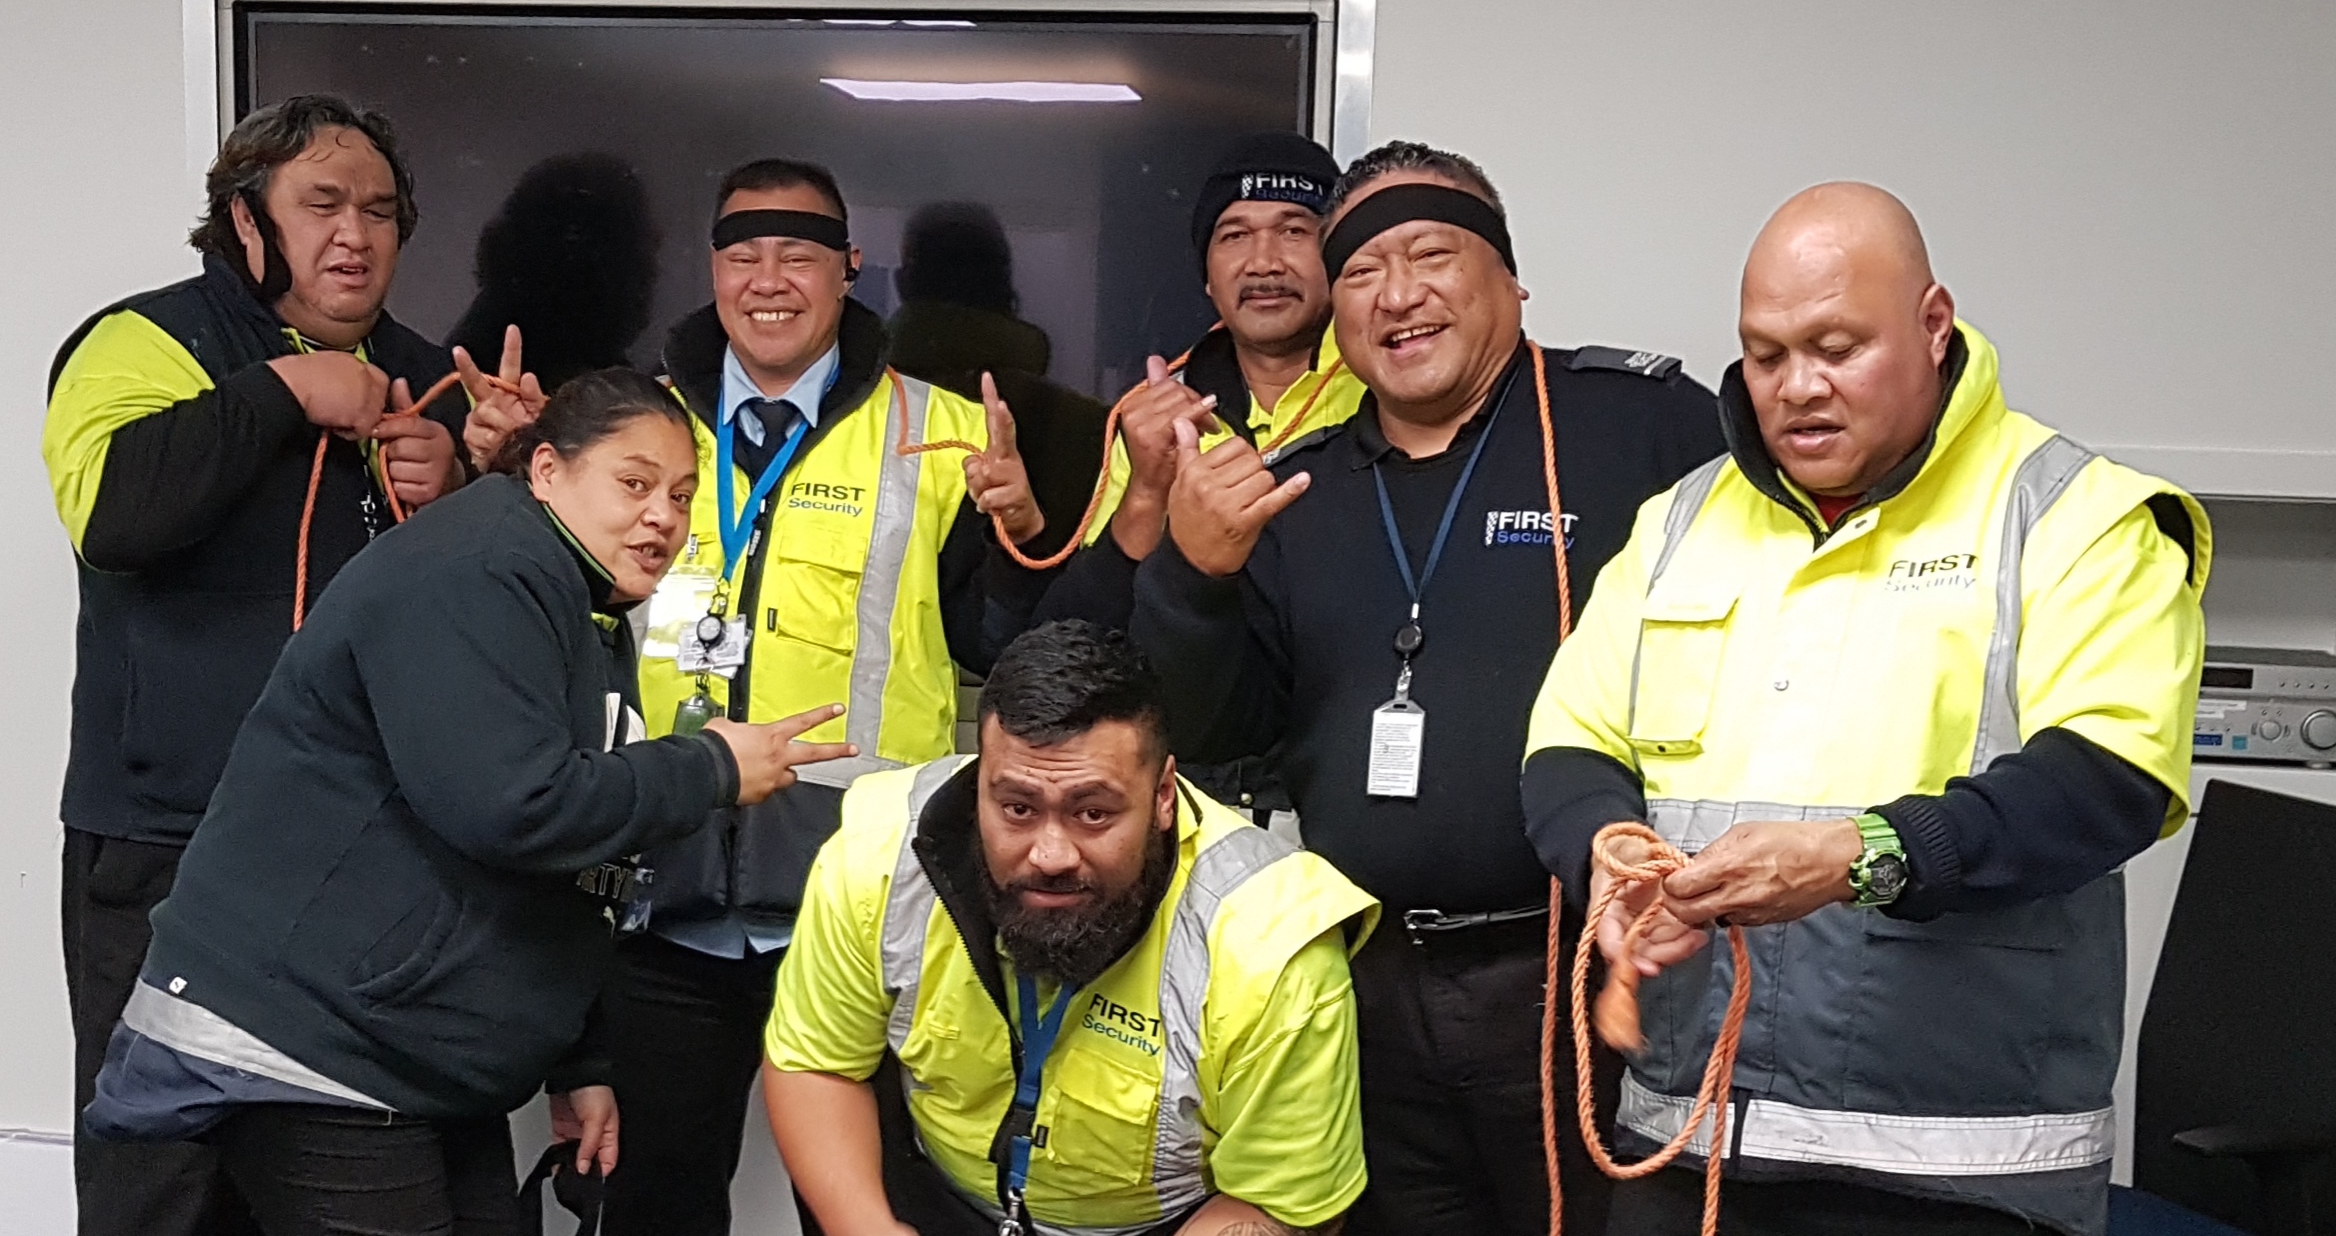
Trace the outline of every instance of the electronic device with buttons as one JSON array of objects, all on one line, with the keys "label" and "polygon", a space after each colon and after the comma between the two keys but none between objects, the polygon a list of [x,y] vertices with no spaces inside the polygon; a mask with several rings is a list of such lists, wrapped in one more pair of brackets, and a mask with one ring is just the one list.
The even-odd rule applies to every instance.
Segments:
[{"label": "electronic device with buttons", "polygon": [[2206,655],[2194,728],[2193,753],[2200,758],[2303,763],[2317,768],[2336,764],[2336,656],[2308,651],[2209,646]]}]

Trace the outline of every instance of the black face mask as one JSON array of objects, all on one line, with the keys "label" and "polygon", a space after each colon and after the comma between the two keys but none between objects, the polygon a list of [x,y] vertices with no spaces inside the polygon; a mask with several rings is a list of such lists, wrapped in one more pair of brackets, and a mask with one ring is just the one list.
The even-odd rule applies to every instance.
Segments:
[{"label": "black face mask", "polygon": [[1004,950],[1020,971],[1051,978],[1070,989],[1082,988],[1098,977],[1130,949],[1148,927],[1176,871],[1177,836],[1174,828],[1153,830],[1139,879],[1124,892],[1085,910],[1026,910],[1018,895],[1025,886],[1039,891],[1080,891],[1042,880],[1019,882],[1011,889],[999,885],[982,864],[983,893]]},{"label": "black face mask", "polygon": [[250,278],[247,256],[237,261],[235,267],[262,303],[271,306],[289,291],[292,280],[288,264],[280,245],[278,230],[259,192],[245,189],[240,195],[260,236],[263,254],[263,274],[256,282]]}]

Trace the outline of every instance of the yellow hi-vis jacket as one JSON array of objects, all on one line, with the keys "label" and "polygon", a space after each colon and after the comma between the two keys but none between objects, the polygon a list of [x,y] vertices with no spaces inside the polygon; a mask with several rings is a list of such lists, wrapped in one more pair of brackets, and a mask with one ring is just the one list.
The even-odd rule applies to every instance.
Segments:
[{"label": "yellow hi-vis jacket", "polygon": [[[937,758],[953,749],[958,677],[943,630],[936,559],[967,494],[960,452],[897,454],[898,443],[951,438],[986,446],[988,424],[981,405],[917,380],[886,372],[860,405],[822,422],[770,497],[771,514],[730,583],[729,613],[751,617],[746,716],[764,722],[842,700],[847,714],[808,732],[803,741],[856,743],[861,755],[803,768],[802,780],[842,788],[860,774]],[[680,671],[675,660],[682,631],[706,614],[724,567],[716,478],[705,475],[693,499],[689,540],[650,603],[639,673],[644,714],[652,738],[670,731],[677,705],[696,689],[696,675]],[[692,417],[703,468],[710,473],[718,455],[707,417]],[[726,711],[734,683],[712,675],[708,693]],[[755,479],[734,468],[735,497],[743,502]]]},{"label": "yellow hi-vis jacket", "polygon": [[[1348,421],[1358,409],[1367,388],[1342,359],[1333,330],[1326,325],[1310,368],[1268,409],[1250,394],[1247,408],[1239,412],[1220,406],[1217,426],[1201,435],[1197,448],[1204,452],[1235,436],[1228,418],[1244,415],[1253,441],[1269,463],[1298,444]],[[1219,326],[1195,346],[1182,376],[1197,389],[1228,390],[1242,384],[1228,331]],[[1123,442],[1114,441],[1105,495],[1084,541],[1091,545],[1105,532],[1124,495],[1133,471]]]},{"label": "yellow hi-vis jacket", "polygon": [[[1376,923],[1378,905],[1329,866],[1179,782],[1176,873],[1146,932],[1118,962],[1076,996],[1044,1069],[1026,1203],[1043,1232],[1111,1236],[1152,1226],[1221,1192],[1255,1204],[1290,1226],[1314,1226],[1343,1214],[1364,1187],[1353,1000],[1345,961]],[[909,1108],[925,1151],[971,1203],[997,1218],[999,1172],[988,1155],[1017,1088],[1006,1011],[990,994],[961,928],[980,935],[983,956],[997,958],[980,880],[974,761],[955,758],[860,779],[845,797],[843,829],[821,850],[778,982],[765,1051],[776,1069],[869,1078],[889,1047],[902,1063]],[[1015,990],[1008,958],[987,971],[1002,992]]]},{"label": "yellow hi-vis jacket", "polygon": [[[2202,508],[2170,485],[2095,456],[2003,404],[1994,349],[1959,323],[1961,363],[1926,457],[1906,485],[1817,538],[1808,497],[1775,474],[1762,492],[1738,455],[1717,460],[1643,506],[1628,545],[1603,571],[1579,627],[1557,653],[1530,723],[1528,752],[1564,746],[1605,754],[1640,776],[1650,825],[1691,854],[1740,821],[1851,817],[1905,795],[1934,795],[2056,726],[2128,761],[2171,791],[2165,830],[2186,818],[2191,727],[2199,681],[2210,531]],[[2122,879],[2114,872],[2064,895],[1918,922],[1839,904],[1790,924],[1750,929],[1754,996],[1735,1076],[1741,1173],[1766,1178],[1886,1179],[1893,1190],[1986,1203],[2073,1233],[2104,1224],[2125,967]],[[1717,947],[1641,987],[1649,1049],[1627,1076],[1618,1121],[1625,1133],[1664,1143],[1681,1128],[1726,1004],[1732,966]],[[2191,554],[2161,530],[2153,504],[2187,513]]]}]

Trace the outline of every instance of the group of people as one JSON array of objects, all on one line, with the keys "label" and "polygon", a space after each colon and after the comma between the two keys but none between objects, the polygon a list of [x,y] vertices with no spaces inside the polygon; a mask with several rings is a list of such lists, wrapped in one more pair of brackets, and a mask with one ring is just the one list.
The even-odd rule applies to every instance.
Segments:
[{"label": "group of people", "polygon": [[[1722,1159],[1722,1232],[2104,1232],[2122,1004],[2122,863],[2183,820],[2211,536],[2199,504],[2006,408],[1993,345],[1959,317],[1905,205],[1871,185],[1825,183],[1789,200],[1753,241],[1737,313],[1744,354],[1712,391],[1660,353],[1532,343],[1502,197],[1471,160],[1405,141],[1339,165],[1295,133],[1245,139],[1192,195],[1199,271],[1221,323],[1121,399],[1086,519],[1040,501],[997,380],[904,376],[885,322],[851,297],[860,266],[842,187],[816,164],[766,158],[721,180],[708,241],[714,299],[667,334],[659,374],[589,369],[546,392],[509,329],[498,358],[439,349],[382,311],[416,201],[388,121],[332,97],[303,95],[251,113],[224,142],[194,236],[204,273],[102,310],[64,344],[52,375],[44,453],[82,581],[64,859],[64,943],[76,1036],[76,1175],[84,1234],[515,1232],[510,1111],[547,1091],[567,1173],[603,1184],[605,1232],[722,1234],[756,1077],[808,1231],[1105,1236],[1547,1232],[1641,1234],[1695,1230],[1708,1157]],[[1569,1113],[1634,1158],[1683,1134],[1736,979],[1718,928],[1745,929],[1753,996],[1736,1041],[1727,1141],[1620,1184],[1593,1165]],[[1560,973],[1580,938],[1637,983],[1642,1037],[1589,1048],[1580,1094]],[[1643,822],[1685,861],[1584,914],[1653,842],[1600,833]],[[959,672],[981,675],[976,752],[955,754]]]}]

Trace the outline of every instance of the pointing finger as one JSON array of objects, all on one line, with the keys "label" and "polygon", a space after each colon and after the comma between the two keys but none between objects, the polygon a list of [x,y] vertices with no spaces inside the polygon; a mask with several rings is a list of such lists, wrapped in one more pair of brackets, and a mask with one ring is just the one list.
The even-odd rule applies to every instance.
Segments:
[{"label": "pointing finger", "polygon": [[504,338],[504,344],[499,367],[499,375],[505,383],[517,384],[523,374],[521,330],[515,322],[507,326]]},{"label": "pointing finger", "polygon": [[1147,383],[1153,385],[1157,385],[1170,381],[1172,376],[1165,360],[1157,354],[1147,357]]},{"label": "pointing finger", "polygon": [[1250,507],[1251,512],[1262,512],[1264,518],[1269,520],[1295,502],[1311,486],[1310,473],[1298,472]]},{"label": "pointing finger", "polygon": [[988,424],[990,449],[986,454],[993,458],[1005,458],[1014,455],[1017,449],[1014,421],[1010,410],[999,395],[992,375],[984,371],[981,388]]},{"label": "pointing finger", "polygon": [[811,729],[842,715],[846,709],[839,703],[819,707],[768,723],[769,730],[789,741]]},{"label": "pointing finger", "polygon": [[854,757],[859,753],[856,745],[848,743],[823,743],[809,744],[791,741],[782,752],[782,758],[788,767]]}]

